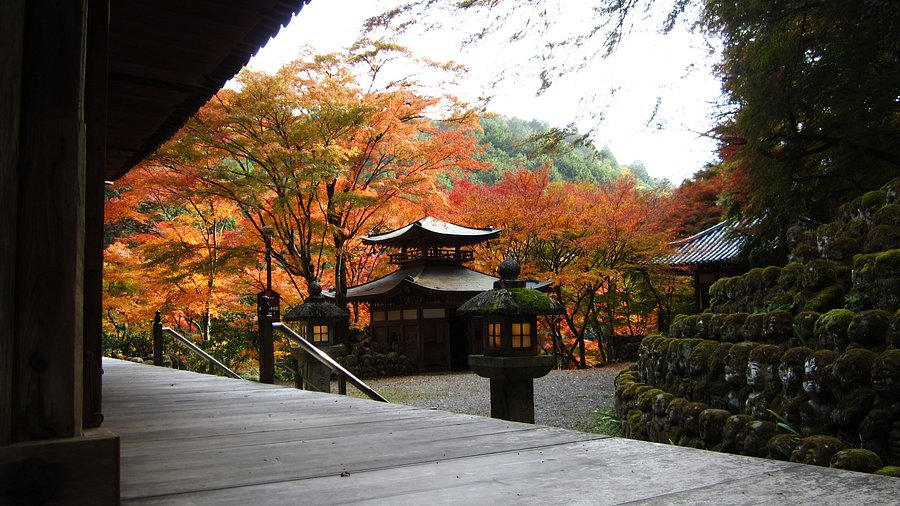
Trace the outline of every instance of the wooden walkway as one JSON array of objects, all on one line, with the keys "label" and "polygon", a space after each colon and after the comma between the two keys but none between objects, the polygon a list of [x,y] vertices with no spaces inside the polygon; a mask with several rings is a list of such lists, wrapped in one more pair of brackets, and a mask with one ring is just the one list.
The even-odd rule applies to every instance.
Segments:
[{"label": "wooden walkway", "polygon": [[123,504],[234,505],[346,504],[611,504],[634,503],[671,504],[899,504],[900,480],[877,476],[663,445],[310,392],[104,359],[104,427],[121,437],[121,491]]}]

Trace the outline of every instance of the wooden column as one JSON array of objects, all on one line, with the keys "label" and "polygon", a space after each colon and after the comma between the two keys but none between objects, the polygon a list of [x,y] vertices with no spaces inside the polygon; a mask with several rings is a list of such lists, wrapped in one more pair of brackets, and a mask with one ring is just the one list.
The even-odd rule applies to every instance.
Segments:
[{"label": "wooden column", "polygon": [[81,436],[82,425],[83,373],[82,369],[85,163],[84,89],[87,0],[28,0],[25,7],[20,143],[18,162],[18,199],[16,216],[15,293],[15,339],[12,417],[12,439],[20,441]]},{"label": "wooden column", "polygon": [[102,393],[101,374],[102,340],[102,286],[105,187],[107,106],[108,36],[109,0],[89,0],[86,70],[85,111],[87,127],[87,143],[85,203],[84,312],[83,316],[84,342],[84,370],[83,427],[98,427],[103,420],[101,402]]},{"label": "wooden column", "polygon": [[24,24],[25,0],[6,0],[0,3],[0,75],[4,76],[0,81],[0,447],[9,444],[12,438],[12,406],[15,339],[15,255],[17,203],[19,132]]}]

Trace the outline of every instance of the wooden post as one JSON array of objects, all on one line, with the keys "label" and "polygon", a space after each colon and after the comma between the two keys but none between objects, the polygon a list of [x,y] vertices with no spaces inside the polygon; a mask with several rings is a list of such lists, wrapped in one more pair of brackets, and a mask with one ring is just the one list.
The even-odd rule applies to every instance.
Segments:
[{"label": "wooden post", "polygon": [[164,344],[161,317],[160,311],[156,311],[153,323],[153,328],[152,332],[153,338],[153,357],[154,365],[159,366],[163,366]]},{"label": "wooden post", "polygon": [[280,295],[275,291],[268,289],[257,294],[257,308],[259,331],[259,343],[258,347],[259,365],[259,382],[270,384],[274,383],[274,343],[272,323],[280,321]]},{"label": "wooden post", "polygon": [[0,447],[7,445],[12,441],[13,392],[15,361],[15,326],[16,316],[15,287],[16,275],[17,197],[21,93],[25,0],[0,1],[0,49],[3,53],[0,63],[0,75],[5,76],[0,81]]},{"label": "wooden post", "polygon": [[101,358],[103,354],[102,337],[102,291],[104,216],[104,206],[106,155],[108,48],[108,28],[109,11],[108,0],[89,0],[86,81],[89,85],[85,87],[85,112],[87,127],[85,209],[84,278],[84,368],[83,427],[98,427],[102,422],[102,385]]},{"label": "wooden post", "polygon": [[81,435],[83,398],[83,335],[85,143],[84,102],[87,1],[60,1],[26,1],[25,10],[25,37],[23,47],[22,106],[18,167],[18,193],[15,268],[15,371],[13,402],[13,440],[77,437]]}]

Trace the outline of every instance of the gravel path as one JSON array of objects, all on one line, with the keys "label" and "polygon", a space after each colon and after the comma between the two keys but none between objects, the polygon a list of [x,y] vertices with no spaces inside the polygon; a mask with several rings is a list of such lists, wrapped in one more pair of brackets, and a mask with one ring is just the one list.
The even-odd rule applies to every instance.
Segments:
[{"label": "gravel path", "polygon": [[[534,380],[535,402],[535,423],[544,425],[591,432],[596,431],[594,412],[612,410],[614,403],[614,391],[613,382],[617,374],[630,364],[613,364],[600,368],[581,370],[553,370],[547,376]],[[490,416],[489,380],[478,376],[471,372],[438,373],[364,380],[374,389],[391,402],[444,410],[459,413]],[[356,394],[355,389],[349,386],[350,394]]]}]

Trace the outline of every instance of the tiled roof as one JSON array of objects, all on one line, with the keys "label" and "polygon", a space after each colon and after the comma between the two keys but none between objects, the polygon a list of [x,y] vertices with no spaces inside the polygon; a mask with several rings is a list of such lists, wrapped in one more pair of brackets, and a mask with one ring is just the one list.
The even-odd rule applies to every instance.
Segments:
[{"label": "tiled roof", "polygon": [[674,266],[692,266],[717,263],[730,263],[738,260],[742,250],[747,243],[748,237],[738,230],[738,224],[730,219],[717,224],[690,237],[669,244],[675,249],[671,254],[658,258],[658,263]]},{"label": "tiled roof", "polygon": [[467,245],[476,244],[486,240],[495,238],[501,233],[500,229],[488,228],[475,228],[462,226],[442,221],[430,216],[423,218],[398,229],[385,233],[362,237],[364,244],[381,244],[391,246],[400,245],[406,243],[416,243],[424,239],[436,244],[457,245]]},{"label": "tiled roof", "polygon": [[[349,288],[347,292],[347,299],[351,301],[364,301],[382,298],[387,295],[393,294],[401,285],[406,285],[416,289],[435,292],[469,293],[473,295],[477,293],[492,289],[494,282],[499,278],[458,265],[421,265],[405,266],[382,277],[364,284]],[[526,287],[541,290],[550,286],[553,282],[546,282],[526,281]]]}]

